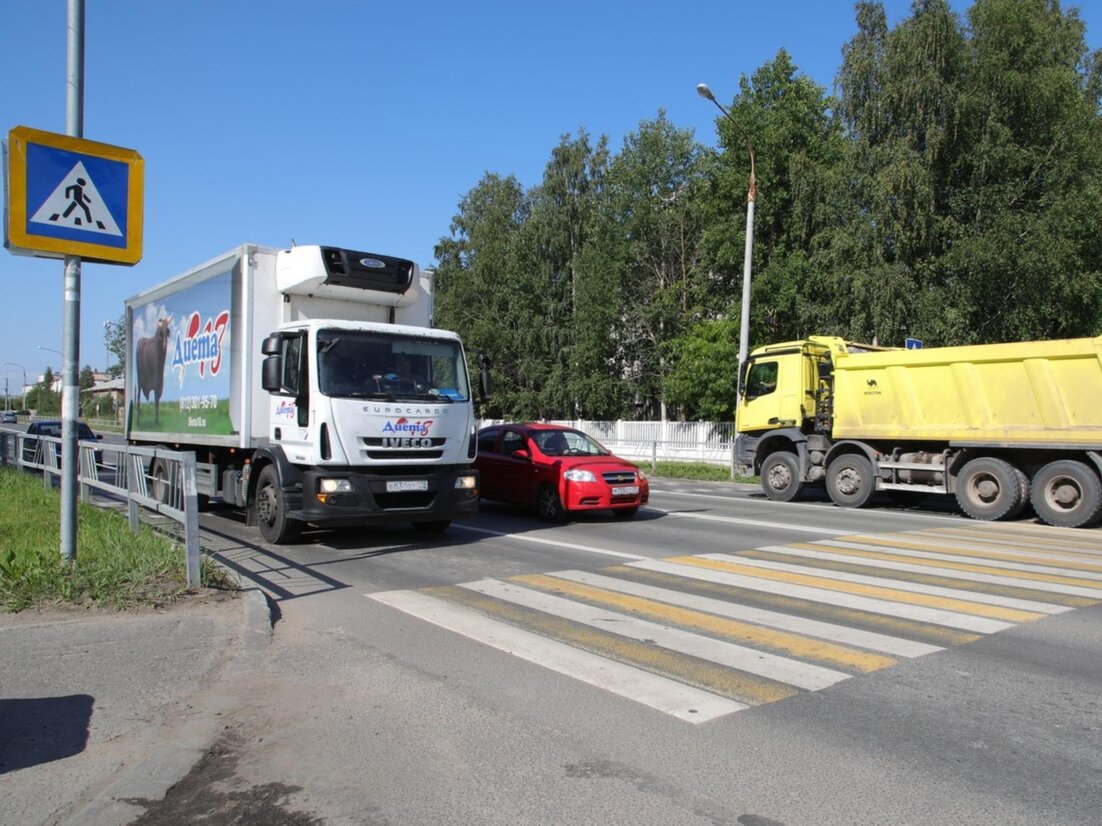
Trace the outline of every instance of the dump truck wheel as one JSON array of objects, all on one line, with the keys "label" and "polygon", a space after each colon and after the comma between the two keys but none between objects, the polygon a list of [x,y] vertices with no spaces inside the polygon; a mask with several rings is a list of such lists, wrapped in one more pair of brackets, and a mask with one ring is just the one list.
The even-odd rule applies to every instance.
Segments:
[{"label": "dump truck wheel", "polygon": [[1048,524],[1064,527],[1079,527],[1091,524],[1102,515],[1102,481],[1086,464],[1072,460],[1058,460],[1043,466],[1032,479],[1031,501],[1038,517]]},{"label": "dump truck wheel", "polygon": [[1021,509],[1023,492],[1020,480],[1014,467],[1004,460],[990,457],[980,457],[965,463],[956,480],[956,499],[962,510],[970,517],[980,520],[1000,520]]},{"label": "dump truck wheel", "polygon": [[279,483],[278,474],[274,466],[268,465],[261,471],[257,485],[256,500],[257,523],[261,534],[270,544],[285,544],[295,542],[301,535],[302,523],[289,517],[286,512],[285,498]]},{"label": "dump truck wheel", "polygon": [[845,454],[833,460],[827,469],[826,486],[829,496],[835,504],[841,507],[863,507],[875,491],[875,474],[871,461],[862,454]]},{"label": "dump truck wheel", "polygon": [[1027,474],[1015,466],[1011,466],[1012,469],[1018,482],[1018,503],[1008,512],[1004,518],[1009,519],[1018,517],[1030,505],[1030,481]]},{"label": "dump truck wheel", "polygon": [[760,483],[765,494],[771,500],[788,502],[798,497],[804,485],[800,479],[798,459],[795,454],[785,451],[778,451],[769,455],[762,464],[760,471]]}]

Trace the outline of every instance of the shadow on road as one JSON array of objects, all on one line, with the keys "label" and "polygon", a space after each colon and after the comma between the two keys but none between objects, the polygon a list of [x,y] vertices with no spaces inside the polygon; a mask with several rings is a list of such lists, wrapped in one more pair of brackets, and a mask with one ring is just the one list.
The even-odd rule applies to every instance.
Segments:
[{"label": "shadow on road", "polygon": [[22,699],[0,699],[0,774],[62,759],[81,753],[86,747],[94,702],[94,697],[84,694],[64,696]]}]

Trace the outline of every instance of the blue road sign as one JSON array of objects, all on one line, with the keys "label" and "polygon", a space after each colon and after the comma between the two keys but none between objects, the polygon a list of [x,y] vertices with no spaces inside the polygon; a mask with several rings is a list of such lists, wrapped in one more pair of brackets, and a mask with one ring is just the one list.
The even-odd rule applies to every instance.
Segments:
[{"label": "blue road sign", "polygon": [[77,256],[92,261],[133,264],[142,258],[144,162],[136,151],[23,127],[13,128],[6,146],[8,175],[5,246],[14,252],[52,257]]},{"label": "blue road sign", "polygon": [[918,339],[912,338],[905,338],[905,349],[921,349],[923,346],[923,341]]}]

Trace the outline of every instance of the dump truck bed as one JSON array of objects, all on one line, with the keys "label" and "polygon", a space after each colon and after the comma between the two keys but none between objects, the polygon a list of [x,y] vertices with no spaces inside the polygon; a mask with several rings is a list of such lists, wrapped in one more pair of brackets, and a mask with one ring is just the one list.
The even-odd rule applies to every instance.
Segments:
[{"label": "dump truck bed", "polygon": [[949,441],[955,444],[1026,446],[1069,446],[1102,448],[1102,336],[1091,338],[860,353],[834,352],[834,394],[832,435],[836,438]]}]

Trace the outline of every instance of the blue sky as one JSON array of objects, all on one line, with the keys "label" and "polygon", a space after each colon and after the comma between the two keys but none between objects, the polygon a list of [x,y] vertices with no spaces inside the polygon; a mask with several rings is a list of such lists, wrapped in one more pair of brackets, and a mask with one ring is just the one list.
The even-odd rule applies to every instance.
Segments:
[{"label": "blue sky", "polygon": [[[133,267],[85,263],[82,268],[80,365],[106,366],[102,324],[119,318],[125,298],[247,241],[272,246],[321,243],[408,257],[429,266],[437,240],[447,234],[459,200],[488,171],[516,175],[527,187],[536,184],[560,136],[583,128],[619,148],[625,135],[663,108],[672,122],[714,146],[716,109],[695,93],[696,83],[707,82],[724,104],[734,97],[740,74],[750,74],[785,47],[800,70],[831,90],[843,44],[855,33],[854,3],[841,0],[699,0],[690,4],[644,0],[479,0],[411,3],[317,0],[86,0],[84,138],[136,149],[145,161],[144,258]],[[0,132],[19,125],[65,133],[66,0],[0,0]],[[64,269],[60,261],[11,255],[0,250],[0,361],[21,364],[31,381],[48,366],[60,371],[62,346]],[[1102,1],[1090,0],[1078,4],[1091,48],[1100,47]],[[892,25],[909,13],[910,0],[886,0]],[[20,367],[0,365],[14,396],[23,379]]]}]

